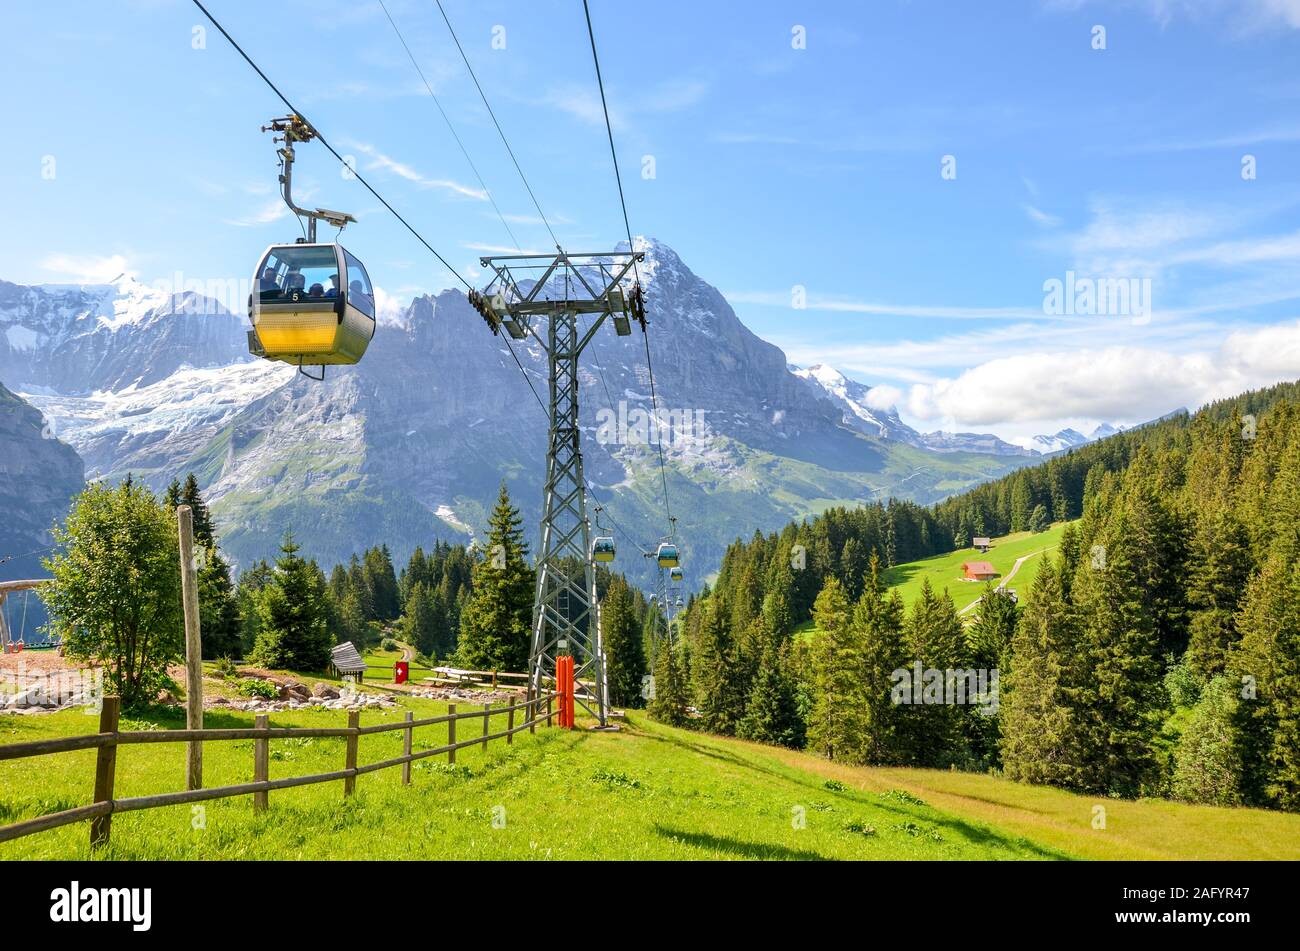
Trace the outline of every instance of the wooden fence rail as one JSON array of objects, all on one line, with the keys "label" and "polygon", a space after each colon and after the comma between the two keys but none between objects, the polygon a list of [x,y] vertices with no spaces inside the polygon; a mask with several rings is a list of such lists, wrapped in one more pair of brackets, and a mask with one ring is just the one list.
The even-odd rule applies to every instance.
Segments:
[{"label": "wooden fence rail", "polygon": [[[455,704],[448,704],[448,714],[416,719],[409,710],[402,721],[360,727],[358,711],[350,711],[346,728],[270,728],[267,715],[257,715],[253,728],[152,731],[119,731],[120,698],[104,697],[98,734],[26,742],[0,746],[0,761],[88,749],[97,750],[93,803],[0,826],[0,843],[90,819],[92,847],[109,842],[113,814],[252,794],[255,812],[267,809],[270,791],[342,780],[345,796],[353,795],[357,776],[402,765],[402,783],[411,783],[411,763],[445,753],[454,765],[458,749],[503,739],[510,745],[514,734],[526,729],[534,733],[539,723],[551,724],[553,692],[506,707],[458,712]],[[254,741],[253,782],[125,798],[114,798],[117,750],[121,746],[155,743],[215,742],[250,739]],[[345,739],[345,764],[340,771],[269,780],[269,740],[308,737],[337,737]],[[373,763],[357,764],[359,737],[396,730],[404,731],[402,755]],[[449,743],[433,748],[412,752],[414,728],[447,723]],[[482,736],[456,741],[456,722],[471,718],[483,720]],[[507,715],[507,729],[489,734],[490,716]],[[525,720],[516,724],[516,711],[525,710]]]}]

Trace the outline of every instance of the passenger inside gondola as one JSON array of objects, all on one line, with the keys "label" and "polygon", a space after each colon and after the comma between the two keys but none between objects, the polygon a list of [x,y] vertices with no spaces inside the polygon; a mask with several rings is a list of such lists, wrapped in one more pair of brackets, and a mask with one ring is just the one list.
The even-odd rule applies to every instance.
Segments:
[{"label": "passenger inside gondola", "polygon": [[276,277],[276,273],[274,268],[268,267],[263,270],[259,283],[259,293],[263,301],[278,297],[280,289]]},{"label": "passenger inside gondola", "polygon": [[325,297],[332,299],[337,298],[339,291],[339,275],[336,273],[330,275],[330,286],[325,292]]},{"label": "passenger inside gondola", "polygon": [[313,283],[309,289],[307,296],[312,299],[324,299],[325,295],[322,285],[319,283]]}]

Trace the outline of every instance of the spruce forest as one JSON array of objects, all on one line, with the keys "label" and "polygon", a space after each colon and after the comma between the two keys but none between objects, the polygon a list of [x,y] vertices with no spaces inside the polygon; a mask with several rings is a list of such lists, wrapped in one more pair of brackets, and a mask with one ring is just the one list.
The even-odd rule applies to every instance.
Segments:
[{"label": "spruce forest", "polygon": [[[1163,796],[1192,802],[1300,809],[1300,386],[1285,384],[1213,404],[1090,444],[928,508],[896,503],[833,509],[814,519],[730,545],[715,584],[689,602],[672,679],[685,677],[703,729],[809,749],[845,763],[988,770],[1019,780],[1108,796]],[[988,586],[972,614],[959,617],[947,592],[925,583],[910,607],[881,578],[890,565],[969,545],[971,537],[1028,529],[1046,513],[1055,521],[1072,520],[1028,591],[1017,598]],[[918,663],[927,669],[996,669],[1001,684],[996,706],[900,704],[891,700],[891,673]]]}]

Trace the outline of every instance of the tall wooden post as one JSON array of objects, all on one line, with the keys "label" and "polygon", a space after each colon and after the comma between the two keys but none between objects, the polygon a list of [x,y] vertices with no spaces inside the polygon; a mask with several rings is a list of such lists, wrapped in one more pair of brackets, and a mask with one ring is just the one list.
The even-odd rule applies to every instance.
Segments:
[{"label": "tall wooden post", "polygon": [[[269,744],[267,739],[263,738],[254,739],[254,782],[266,782],[269,778]],[[253,793],[253,803],[255,812],[265,811],[268,806],[268,792],[264,790]],[[262,731],[269,730],[269,717],[265,714],[257,714],[255,718],[255,729]]]},{"label": "tall wooden post", "polygon": [[[410,725],[413,720],[413,713],[408,710],[405,714],[405,721],[407,725],[404,730],[404,734],[403,755],[409,758],[412,754],[413,738],[413,727]],[[402,784],[409,785],[411,781],[411,763],[408,758],[403,764],[402,771]]]},{"label": "tall wooden post", "polygon": [[[112,802],[114,793],[116,757],[117,753],[116,736],[118,728],[120,699],[116,696],[105,696],[102,700],[99,730],[100,734],[113,734],[113,742],[100,747],[97,752],[97,758],[94,788],[94,803]],[[107,844],[110,836],[112,818],[111,813],[95,817],[91,824],[91,845],[96,846]]]},{"label": "tall wooden post", "polygon": [[[354,771],[357,767],[359,734],[356,732],[360,725],[360,711],[353,710],[348,713],[347,726],[350,732],[346,738],[345,767],[347,771]],[[344,797],[349,797],[354,794],[356,780],[355,773],[350,773],[344,780]]]},{"label": "tall wooden post", "polygon": [[[177,507],[185,635],[187,683],[186,710],[187,730],[199,730],[203,728],[202,656],[197,577],[197,567],[195,562],[192,509],[185,504]],[[186,770],[186,789],[194,790],[202,788],[202,741],[194,740],[189,743]]]},{"label": "tall wooden post", "polygon": [[448,726],[449,764],[455,764],[456,760],[456,715],[457,709],[456,704],[448,704],[448,714],[450,718],[448,721]]},{"label": "tall wooden post", "polygon": [[488,738],[490,730],[490,719],[491,703],[485,703],[483,717],[483,736],[482,747],[486,750],[488,743]]}]

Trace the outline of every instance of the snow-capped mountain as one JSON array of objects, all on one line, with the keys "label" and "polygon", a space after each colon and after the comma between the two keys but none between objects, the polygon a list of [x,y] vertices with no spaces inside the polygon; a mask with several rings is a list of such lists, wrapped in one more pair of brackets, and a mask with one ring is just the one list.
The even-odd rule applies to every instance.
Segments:
[{"label": "snow-capped mountain", "polygon": [[[398,556],[435,538],[463,540],[482,526],[503,477],[528,523],[536,524],[541,501],[547,421],[509,351],[456,290],[416,298],[395,321],[381,324],[361,364],[330,368],[323,383],[311,382],[284,365],[248,360],[243,320],[203,297],[177,298],[121,282],[98,288],[0,286],[0,378],[22,393],[85,458],[90,477],[119,478],[131,471],[157,488],[193,470],[214,506],[226,549],[239,562],[272,555],[286,529],[326,564],[383,540]],[[1010,470],[1021,460],[987,454],[933,453],[918,461],[916,435],[891,413],[867,406],[864,387],[844,381],[844,398],[861,408],[847,426],[844,406],[804,375],[790,372],[783,352],[749,332],[717,290],[698,277],[663,243],[639,239],[660,416],[673,420],[663,431],[670,500],[684,549],[701,575],[713,569],[739,528],[771,530],[836,500],[848,504],[896,495],[927,502]],[[623,339],[604,327],[588,347],[580,374],[585,471],[596,495],[623,532],[650,545],[666,532],[657,454],[636,429],[652,408],[644,342],[639,332]],[[539,348],[519,340],[514,349],[537,393],[546,393],[545,362]],[[621,565],[632,574],[642,570],[640,558]]]},{"label": "snow-capped mountain", "polygon": [[790,366],[790,371],[833,401],[841,411],[843,424],[859,431],[942,453],[966,452],[1020,457],[1048,455],[1117,433],[1121,430],[1104,422],[1086,437],[1072,429],[1065,429],[1052,436],[1042,435],[1007,441],[993,434],[940,432],[920,433],[901,420],[895,407],[881,404],[870,397],[871,387],[848,378],[839,371],[822,363],[806,368]]},{"label": "snow-capped mountain", "polygon": [[848,378],[833,368],[823,364],[817,364],[805,369],[790,365],[791,372],[828,396],[843,410],[843,423],[870,435],[901,440],[914,445],[921,445],[919,434],[900,420],[893,406],[875,406],[868,386]]},{"label": "snow-capped mountain", "polygon": [[0,379],[16,391],[83,394],[99,390],[114,391],[133,385],[146,386],[163,380],[181,368],[222,366],[247,360],[243,318],[234,315],[212,299],[188,290],[175,295],[124,276],[106,285],[48,285],[24,286],[0,281]]}]

